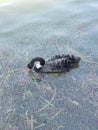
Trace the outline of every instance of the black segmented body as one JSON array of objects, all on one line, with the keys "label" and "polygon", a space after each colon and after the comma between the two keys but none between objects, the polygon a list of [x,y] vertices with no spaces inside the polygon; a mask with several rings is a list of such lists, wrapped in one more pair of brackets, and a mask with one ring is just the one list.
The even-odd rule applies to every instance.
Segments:
[{"label": "black segmented body", "polygon": [[[63,72],[73,67],[79,63],[80,59],[79,57],[76,57],[72,55],[71,56],[69,55],[56,55],[51,58],[45,61],[43,58],[39,57],[37,57],[33,59],[32,60],[28,65],[29,69],[30,68],[34,67],[34,70],[38,72],[48,73],[52,73],[57,72],[55,73],[59,72]],[[39,61],[42,66],[41,68],[37,69],[36,65],[33,64],[37,61]]]}]

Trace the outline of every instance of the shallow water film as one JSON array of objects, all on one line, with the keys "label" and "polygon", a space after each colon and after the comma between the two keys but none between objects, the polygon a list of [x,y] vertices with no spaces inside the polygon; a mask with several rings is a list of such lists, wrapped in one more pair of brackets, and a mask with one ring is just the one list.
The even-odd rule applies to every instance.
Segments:
[{"label": "shallow water film", "polygon": [[[0,0],[0,130],[98,130],[98,0]],[[28,72],[26,67],[33,57],[40,56],[46,59],[51,57],[56,54],[73,54],[76,56],[82,57],[78,68],[72,69],[71,71],[59,74],[40,74],[33,72]]]}]

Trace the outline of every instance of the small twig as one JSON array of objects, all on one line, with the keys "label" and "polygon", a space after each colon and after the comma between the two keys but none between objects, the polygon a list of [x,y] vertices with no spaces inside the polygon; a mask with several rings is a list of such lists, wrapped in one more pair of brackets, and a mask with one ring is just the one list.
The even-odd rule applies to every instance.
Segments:
[{"label": "small twig", "polygon": [[34,130],[34,127],[33,116],[31,118],[31,130]]},{"label": "small twig", "polygon": [[85,63],[89,63],[94,64],[98,64],[97,62],[86,60],[81,60]]},{"label": "small twig", "polygon": [[9,78],[11,74],[9,71],[2,79],[0,83],[0,86],[4,85]]},{"label": "small twig", "polygon": [[60,113],[64,110],[59,110],[59,111],[55,113],[55,115],[50,119],[53,120],[56,116],[60,115],[58,114]]},{"label": "small twig", "polygon": [[45,106],[41,108],[37,111],[34,113],[36,113],[40,112],[44,110],[48,107],[50,106],[54,99],[56,94],[56,89],[51,99]]},{"label": "small twig", "polygon": [[[49,101],[45,99],[41,99],[40,101],[45,105],[49,103]],[[54,108],[56,107],[52,104],[49,105],[52,106]]]},{"label": "small twig", "polygon": [[40,124],[40,125],[35,127],[35,129],[37,129],[41,127],[45,126],[45,123],[44,123]]}]

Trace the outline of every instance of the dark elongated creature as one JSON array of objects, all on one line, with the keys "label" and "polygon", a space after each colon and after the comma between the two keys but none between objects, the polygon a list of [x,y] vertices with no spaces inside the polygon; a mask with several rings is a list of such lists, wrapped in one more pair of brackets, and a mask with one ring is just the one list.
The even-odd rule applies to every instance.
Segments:
[{"label": "dark elongated creature", "polygon": [[45,60],[41,57],[37,57],[33,58],[29,64],[27,66],[30,71],[32,68],[37,72],[44,73],[56,73],[63,72],[67,71],[67,70],[72,68],[76,66],[76,64],[77,66],[80,60],[80,57],[76,57],[72,55],[71,56],[69,55],[56,55],[51,58],[47,60]]}]

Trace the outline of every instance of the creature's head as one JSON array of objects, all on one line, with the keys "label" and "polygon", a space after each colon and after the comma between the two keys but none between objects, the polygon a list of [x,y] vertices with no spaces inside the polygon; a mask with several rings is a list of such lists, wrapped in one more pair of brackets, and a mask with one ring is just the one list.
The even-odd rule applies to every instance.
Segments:
[{"label": "creature's head", "polygon": [[45,60],[44,59],[40,57],[35,57],[37,58],[33,58],[29,64],[27,66],[28,70],[31,70],[34,66],[34,69],[38,70],[43,66],[45,65]]}]

